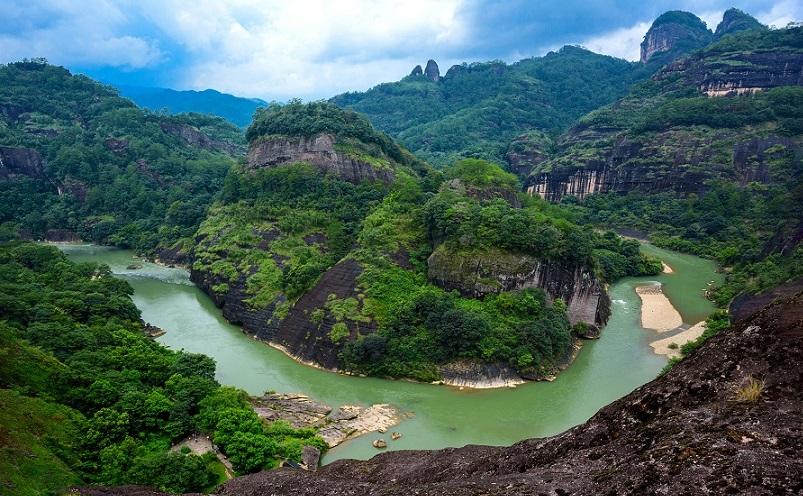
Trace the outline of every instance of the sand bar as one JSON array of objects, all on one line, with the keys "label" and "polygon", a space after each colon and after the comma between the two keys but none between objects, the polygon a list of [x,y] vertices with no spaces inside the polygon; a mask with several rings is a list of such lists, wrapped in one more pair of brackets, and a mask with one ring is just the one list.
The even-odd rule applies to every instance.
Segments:
[{"label": "sand bar", "polygon": [[[680,347],[687,343],[696,339],[702,335],[705,329],[705,321],[701,321],[688,329],[671,336],[654,341],[650,345],[656,354],[663,355],[670,357],[680,356]],[[672,343],[677,345],[676,349],[668,348]]]},{"label": "sand bar", "polygon": [[661,284],[656,285],[640,286],[635,288],[642,302],[641,311],[641,321],[642,327],[660,332],[665,332],[677,328],[683,324],[681,316],[669,300],[663,293]]},{"label": "sand bar", "polygon": [[672,268],[667,264],[664,262],[662,262],[662,272],[665,274],[670,274],[674,272]]}]

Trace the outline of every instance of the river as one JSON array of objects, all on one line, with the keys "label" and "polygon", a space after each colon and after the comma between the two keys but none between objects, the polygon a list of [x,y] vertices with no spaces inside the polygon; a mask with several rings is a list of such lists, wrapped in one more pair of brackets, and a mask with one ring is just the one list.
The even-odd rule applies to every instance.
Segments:
[{"label": "river", "polygon": [[653,379],[665,364],[666,359],[653,353],[649,345],[657,334],[640,327],[640,301],[633,287],[651,281],[662,281],[667,296],[683,317],[684,323],[693,324],[705,318],[715,307],[702,296],[708,282],[721,280],[712,262],[646,245],[641,250],[663,259],[675,272],[652,277],[628,278],[616,282],[609,289],[612,305],[612,315],[599,340],[586,342],[575,362],[552,382],[527,383],[514,389],[470,390],[401,381],[345,376],[299,364],[278,351],[245,335],[238,327],[228,324],[210,299],[189,281],[187,271],[179,268],[169,268],[137,260],[143,267],[135,270],[125,268],[133,262],[131,251],[88,245],[59,245],[73,261],[88,261],[108,264],[116,275],[128,281],[134,289],[133,300],[141,311],[143,319],[168,331],[157,340],[171,348],[209,355],[217,361],[217,378],[220,383],[239,387],[256,396],[269,389],[280,392],[301,392],[335,407],[344,404],[389,403],[413,415],[393,429],[404,436],[391,442],[388,435],[369,434],[340,445],[326,453],[323,464],[342,458],[367,459],[379,452],[370,443],[379,436],[388,440],[388,449],[433,449],[471,444],[507,445],[526,438],[554,435],[585,421],[600,408]]}]

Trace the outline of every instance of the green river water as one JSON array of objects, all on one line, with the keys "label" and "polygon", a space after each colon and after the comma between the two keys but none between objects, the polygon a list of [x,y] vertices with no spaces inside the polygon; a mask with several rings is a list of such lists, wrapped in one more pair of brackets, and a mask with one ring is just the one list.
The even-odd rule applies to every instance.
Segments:
[{"label": "green river water", "polygon": [[[90,245],[60,245],[73,261],[90,261],[108,264],[116,275],[128,281],[134,289],[133,300],[140,309],[144,320],[168,331],[157,340],[169,347],[209,355],[217,361],[217,379],[223,384],[236,386],[256,395],[268,390],[303,393],[331,405],[389,403],[413,415],[393,429],[404,434],[398,441],[388,441],[388,449],[433,449],[474,444],[507,445],[526,438],[554,435],[586,420],[602,407],[654,378],[666,362],[666,358],[654,354],[649,344],[657,334],[640,327],[640,301],[633,287],[652,281],[662,281],[666,294],[681,314],[685,323],[692,324],[704,319],[714,308],[702,295],[707,283],[721,280],[713,262],[645,245],[643,251],[660,257],[675,270],[672,274],[620,280],[611,286],[612,315],[599,340],[586,342],[575,362],[552,382],[527,383],[514,389],[464,390],[443,386],[339,375],[297,363],[280,352],[245,335],[238,327],[228,324],[209,298],[189,281],[187,271],[138,261],[144,267],[136,270],[125,269],[132,261],[133,252]],[[380,434],[369,434],[342,444],[324,455],[323,463],[342,458],[368,458],[379,452],[370,445]]]}]

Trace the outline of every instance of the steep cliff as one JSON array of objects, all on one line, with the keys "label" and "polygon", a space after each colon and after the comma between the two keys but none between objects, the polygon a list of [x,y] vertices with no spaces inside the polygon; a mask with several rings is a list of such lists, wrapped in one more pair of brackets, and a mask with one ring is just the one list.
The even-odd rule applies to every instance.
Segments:
[{"label": "steep cliff", "polygon": [[489,294],[532,288],[540,288],[546,291],[551,299],[561,298],[567,305],[571,324],[582,322],[602,327],[610,316],[610,302],[603,285],[592,271],[581,265],[574,266],[535,258],[531,256],[496,250],[465,252],[454,252],[441,245],[428,257],[428,277],[436,284],[448,290],[455,289],[465,295],[479,298]]},{"label": "steep cliff", "polygon": [[706,45],[713,39],[713,35],[702,20],[693,14],[681,11],[669,11],[658,17],[647,32],[641,46],[641,63],[647,63],[659,56],[662,61],[670,60],[678,55]]},{"label": "steep cliff", "polygon": [[45,178],[44,165],[44,160],[41,154],[37,150],[28,148],[6,147],[0,146],[0,179],[12,179],[16,176],[21,176],[41,180]]},{"label": "steep cliff", "polygon": [[377,158],[359,152],[356,148],[345,145],[338,146],[334,135],[321,133],[310,137],[296,136],[268,136],[252,142],[248,154],[248,166],[252,168],[275,167],[300,162],[306,162],[320,169],[325,173],[331,173],[345,180],[355,183],[366,181],[380,181],[388,183],[393,180],[394,174],[390,161]]},{"label": "steep cliff", "polygon": [[[803,380],[800,373],[803,360],[803,293],[798,293],[772,305],[710,338],[703,346],[664,375],[597,412],[589,421],[555,437],[522,441],[510,447],[470,446],[433,451],[399,451],[380,454],[369,461],[339,460],[313,473],[284,469],[235,478],[217,490],[215,494],[244,496],[289,493],[305,495],[408,495],[412,486],[419,495],[517,494],[630,495],[653,494],[796,494],[803,490],[801,481],[803,438],[798,427],[803,420]],[[151,494],[135,487],[106,490],[87,490],[84,495]]]},{"label": "steep cliff", "polygon": [[[538,156],[532,158],[533,169],[524,187],[531,193],[556,202],[569,194],[581,199],[593,193],[641,191],[649,193],[667,191],[683,194],[704,192],[714,180],[722,179],[742,185],[750,183],[784,183],[796,169],[801,157],[801,134],[795,120],[800,108],[792,96],[803,83],[803,55],[799,48],[803,28],[777,30],[748,30],[731,35],[699,52],[670,64],[626,98],[590,114],[557,140],[554,151],[548,159]],[[520,156],[515,156],[517,169],[522,169]]]}]

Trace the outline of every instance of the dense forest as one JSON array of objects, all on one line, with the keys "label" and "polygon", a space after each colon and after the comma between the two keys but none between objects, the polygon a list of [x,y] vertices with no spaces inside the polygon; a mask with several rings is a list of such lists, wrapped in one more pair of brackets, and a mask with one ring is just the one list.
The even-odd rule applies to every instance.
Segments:
[{"label": "dense forest", "polygon": [[140,484],[171,492],[206,491],[225,479],[224,467],[212,452],[199,456],[185,450],[170,450],[173,444],[190,435],[209,435],[228,457],[238,474],[273,467],[282,459],[300,460],[302,446],[308,444],[325,450],[326,444],[310,430],[296,430],[281,422],[264,424],[253,410],[244,391],[219,385],[215,379],[215,362],[207,356],[169,350],[145,335],[138,310],[130,299],[132,291],[127,283],[112,276],[107,266],[71,263],[56,248],[12,241],[0,246],[0,374],[0,433],[4,439],[0,451],[0,471],[9,476],[17,494],[57,493],[69,484],[94,483],[109,485]]},{"label": "dense forest", "polygon": [[145,250],[171,243],[194,232],[233,162],[232,156],[243,143],[242,132],[222,119],[200,115],[162,116],[141,110],[131,102],[118,96],[115,90],[61,68],[37,60],[10,64],[0,67],[0,140],[4,162],[0,192],[4,200],[0,206],[0,223],[9,223],[24,234],[40,239],[51,229],[66,229],[76,232],[82,239]]},{"label": "dense forest", "polygon": [[575,225],[569,210],[521,194],[518,179],[492,163],[475,159],[459,161],[442,173],[426,167],[407,167],[412,157],[383,134],[375,132],[364,117],[324,103],[301,104],[294,102],[285,106],[273,105],[259,115],[247,133],[252,143],[281,136],[309,136],[326,131],[392,160],[397,179],[390,185],[367,181],[355,185],[303,163],[270,168],[237,167],[227,176],[221,203],[213,207],[197,233],[193,270],[212,277],[211,291],[222,296],[242,285],[254,310],[269,310],[273,322],[281,322],[304,295],[314,292],[321,276],[342,260],[356,260],[362,269],[352,296],[329,299],[319,307],[304,310],[318,328],[329,321],[328,339],[338,351],[340,366],[355,372],[432,381],[439,377],[438,366],[461,358],[502,363],[535,376],[550,369],[570,349],[572,334],[563,302],[551,303],[544,291],[500,292],[498,296],[476,299],[446,291],[427,279],[428,259],[434,250],[514,253],[569,266],[583,266],[609,282],[624,276],[660,272],[661,264],[639,254],[637,243]]},{"label": "dense forest", "polygon": [[639,186],[589,196],[580,201],[570,195],[562,199],[565,205],[577,205],[583,223],[645,232],[656,245],[715,259],[721,265],[729,268],[725,284],[711,292],[716,303],[724,307],[741,291],[755,293],[803,275],[800,263],[803,253],[799,245],[801,222],[798,212],[803,202],[803,155],[801,151],[803,87],[784,85],[749,94],[709,97],[694,86],[704,72],[727,64],[742,71],[803,50],[803,27],[777,30],[755,29],[728,35],[687,57],[682,70],[667,68],[648,81],[636,84],[627,97],[587,115],[559,141],[552,155],[533,169],[531,179],[545,173],[557,175],[586,168],[599,170],[599,164],[611,160],[615,147],[636,149],[638,153],[616,158],[616,165],[607,170],[606,174],[638,178]]},{"label": "dense forest", "polygon": [[[731,11],[714,34],[695,15],[674,11],[659,17],[650,32],[681,27],[694,32],[646,63],[627,62],[572,46],[512,64],[497,61],[453,66],[442,76],[418,70],[400,81],[318,102],[270,104],[258,109],[246,131],[218,117],[193,113],[174,115],[141,109],[109,87],[37,59],[0,65],[0,470],[19,494],[53,494],[73,485],[143,484],[168,492],[207,492],[226,477],[226,468],[213,452],[198,456],[180,444],[190,436],[208,436],[240,475],[274,467],[284,460],[299,460],[303,446],[327,447],[314,431],[259,419],[244,391],[218,384],[212,358],[165,348],[148,336],[128,285],[103,265],[72,263],[56,249],[30,240],[82,240],[128,248],[168,263],[187,263],[192,281],[209,294],[227,318],[252,336],[280,346],[297,359],[350,374],[440,382],[455,363],[500,367],[526,379],[545,379],[567,363],[578,339],[595,336],[610,312],[606,286],[624,277],[659,274],[662,264],[615,231],[646,237],[655,245],[717,260],[726,274],[725,283],[707,292],[723,310],[740,292],[756,293],[803,276],[803,90],[797,77],[803,56],[803,27],[769,30],[744,13]],[[680,349],[685,357],[729,323],[726,311],[710,316],[703,336]],[[579,318],[570,297],[590,293],[590,310]]]},{"label": "dense forest", "polygon": [[465,64],[452,67],[435,82],[423,74],[412,74],[397,82],[381,84],[364,93],[347,93],[331,98],[332,103],[364,113],[377,128],[387,132],[420,157],[437,166],[447,165],[462,157],[480,158],[502,163],[509,143],[515,137],[528,131],[537,130],[556,135],[568,128],[577,118],[624,95],[631,84],[650,75],[658,66],[636,64],[594,53],[579,47],[567,46],[544,56],[525,59],[510,65],[499,61]]}]

